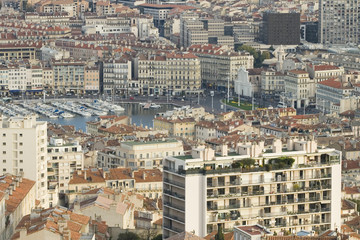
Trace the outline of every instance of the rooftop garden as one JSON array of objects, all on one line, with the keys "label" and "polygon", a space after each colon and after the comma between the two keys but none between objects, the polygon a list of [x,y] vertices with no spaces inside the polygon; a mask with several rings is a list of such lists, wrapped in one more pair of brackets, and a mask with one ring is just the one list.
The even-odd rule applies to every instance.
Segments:
[{"label": "rooftop garden", "polygon": [[200,173],[206,174],[207,173],[219,173],[242,172],[244,173],[249,172],[254,172],[267,171],[276,170],[287,169],[291,168],[295,161],[294,158],[284,156],[278,158],[268,159],[267,163],[265,163],[265,159],[261,160],[256,160],[252,158],[247,158],[235,161],[229,166],[214,168],[209,168],[209,165],[205,168],[195,168],[186,170],[182,170],[181,173],[191,174]]}]

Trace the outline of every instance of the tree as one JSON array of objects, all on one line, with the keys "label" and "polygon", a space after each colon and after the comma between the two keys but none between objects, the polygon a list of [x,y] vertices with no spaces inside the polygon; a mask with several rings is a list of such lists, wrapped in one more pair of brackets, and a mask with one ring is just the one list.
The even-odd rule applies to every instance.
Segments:
[{"label": "tree", "polygon": [[162,240],[162,234],[160,234],[156,235],[153,239],[152,237],[152,240]]},{"label": "tree", "polygon": [[124,233],[120,233],[118,236],[118,240],[140,240],[140,238],[136,233],[130,232],[126,232]]},{"label": "tree", "polygon": [[237,51],[246,51],[250,53],[254,58],[254,67],[259,68],[261,67],[263,62],[265,59],[269,59],[271,57],[269,52],[268,51],[264,51],[262,54],[261,51],[257,51],[253,48],[247,45],[242,45],[238,47],[237,46]]},{"label": "tree", "polygon": [[254,166],[255,162],[255,160],[251,158],[246,158],[242,160],[243,166],[246,168],[252,168],[250,167]]},{"label": "tree", "polygon": [[216,235],[215,236],[215,240],[224,240],[224,235],[222,230],[222,226],[220,225],[218,229],[218,231]]}]

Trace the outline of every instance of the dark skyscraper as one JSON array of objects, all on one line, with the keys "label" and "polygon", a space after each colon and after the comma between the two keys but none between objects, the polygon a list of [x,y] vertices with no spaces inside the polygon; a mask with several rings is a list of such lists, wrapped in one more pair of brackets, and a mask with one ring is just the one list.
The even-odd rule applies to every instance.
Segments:
[{"label": "dark skyscraper", "polygon": [[262,40],[265,44],[276,45],[296,45],[300,43],[300,13],[265,13],[263,17],[262,36]]}]

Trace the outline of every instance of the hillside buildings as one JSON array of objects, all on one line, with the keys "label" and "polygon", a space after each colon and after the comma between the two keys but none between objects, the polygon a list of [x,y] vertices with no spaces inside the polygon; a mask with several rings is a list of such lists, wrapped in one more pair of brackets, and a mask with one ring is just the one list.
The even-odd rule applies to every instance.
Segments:
[{"label": "hillside buildings", "polygon": [[[279,232],[284,229],[296,232],[302,230],[315,230],[320,232],[327,229],[334,229],[341,224],[340,210],[341,200],[340,192],[342,187],[339,180],[341,176],[341,152],[331,149],[318,149],[315,140],[295,140],[289,139],[284,148],[280,140],[274,141],[271,151],[264,152],[264,143],[247,143],[237,145],[236,152],[228,152],[227,145],[222,145],[217,153],[211,148],[199,147],[192,150],[192,155],[168,157],[164,160],[163,186],[164,190],[164,208],[163,233],[165,238],[184,231],[193,231],[200,236],[205,236],[215,230],[221,225],[223,229],[232,228],[235,224],[248,225],[260,224],[274,231]],[[290,159],[294,159],[289,164],[284,163]],[[244,163],[250,161],[249,167]],[[244,167],[239,169],[240,164]]]}]

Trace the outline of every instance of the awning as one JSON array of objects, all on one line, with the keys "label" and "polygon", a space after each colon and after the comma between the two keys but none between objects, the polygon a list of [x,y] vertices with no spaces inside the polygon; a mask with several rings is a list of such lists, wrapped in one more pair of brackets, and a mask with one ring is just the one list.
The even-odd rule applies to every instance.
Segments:
[{"label": "awning", "polygon": [[26,90],[26,92],[42,92],[44,90],[40,89],[38,90]]}]

